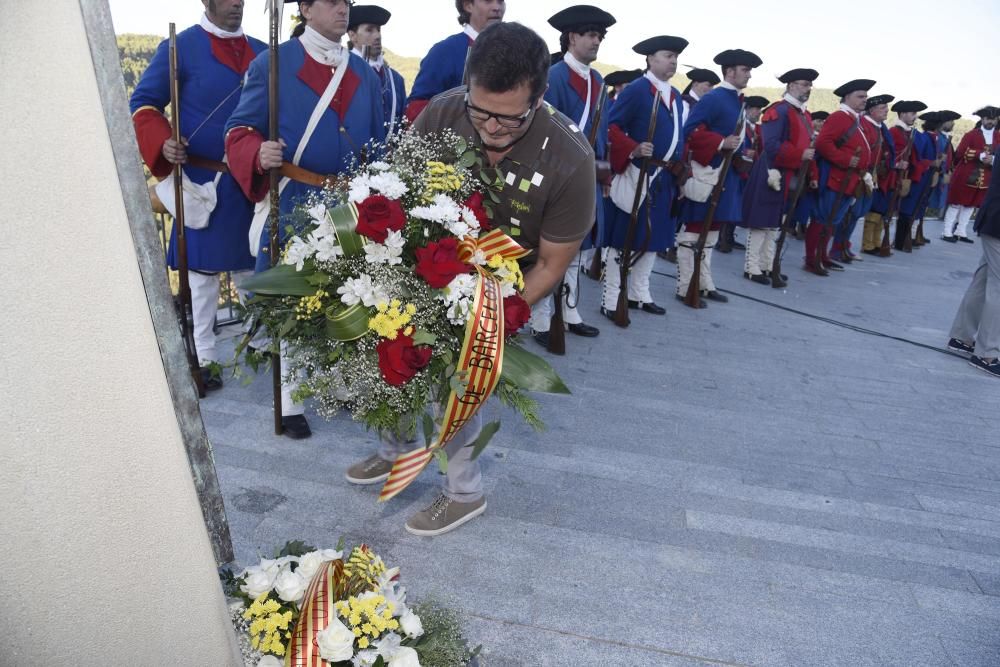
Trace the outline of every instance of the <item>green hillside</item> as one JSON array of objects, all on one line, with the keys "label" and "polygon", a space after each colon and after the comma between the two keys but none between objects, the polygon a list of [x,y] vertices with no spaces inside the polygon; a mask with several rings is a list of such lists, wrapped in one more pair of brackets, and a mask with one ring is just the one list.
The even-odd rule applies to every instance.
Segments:
[{"label": "green hillside", "polygon": [[[154,35],[122,34],[117,37],[126,88],[130,94],[155,51],[157,44],[164,38]],[[384,53],[386,61],[403,76],[409,91],[418,71],[421,58],[401,56],[388,50]],[[812,96],[809,105],[811,110],[835,111],[839,106],[839,100],[830,89],[817,88],[812,91]],[[775,87],[751,87],[746,90],[746,95],[760,95],[773,102],[781,97],[783,89]],[[973,127],[973,120],[961,119],[956,122],[953,135],[956,139]],[[594,62],[595,69],[604,74],[624,68],[613,64]],[[686,85],[686,78],[681,74],[675,77],[675,83],[680,89]]]}]

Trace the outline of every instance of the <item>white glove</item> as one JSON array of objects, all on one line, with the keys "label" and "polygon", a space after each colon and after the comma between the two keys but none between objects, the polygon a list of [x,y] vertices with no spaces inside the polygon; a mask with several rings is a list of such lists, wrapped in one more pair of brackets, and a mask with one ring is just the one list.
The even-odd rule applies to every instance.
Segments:
[{"label": "white glove", "polygon": [[874,190],[874,181],[871,173],[865,173],[863,177],[863,181],[868,192],[868,193],[872,193]]},{"label": "white glove", "polygon": [[767,183],[770,188],[776,191],[781,191],[781,174],[779,170],[773,169],[769,169],[768,174]]}]

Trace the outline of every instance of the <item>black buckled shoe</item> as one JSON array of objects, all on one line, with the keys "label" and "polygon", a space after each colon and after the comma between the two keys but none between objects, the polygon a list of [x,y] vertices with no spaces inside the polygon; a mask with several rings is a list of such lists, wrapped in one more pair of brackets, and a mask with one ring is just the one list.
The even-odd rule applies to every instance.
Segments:
[{"label": "black buckled shoe", "polygon": [[[762,272],[765,277],[769,278],[773,283],[774,279],[770,270],[766,270]],[[783,273],[779,275],[780,282],[787,282],[788,276]]]},{"label": "black buckled shoe", "polygon": [[975,244],[974,240],[968,237],[964,236],[959,236],[960,237],[957,237],[958,241],[959,241],[970,244]]},{"label": "black buckled shoe", "polygon": [[764,285],[770,285],[770,280],[763,274],[751,274],[748,272],[744,272],[743,277],[753,282]]},{"label": "black buckled shoe", "polygon": [[297,440],[309,438],[312,434],[311,429],[308,423],[303,415],[290,415],[281,417],[281,422],[284,436]]},{"label": "black buckled shoe", "polygon": [[726,303],[729,301],[728,297],[715,290],[709,291],[703,291],[702,296],[707,299],[721,303]]},{"label": "black buckled shoe", "polygon": [[223,381],[220,374],[216,372],[213,372],[213,369],[209,367],[201,367],[200,372],[202,383],[206,392],[221,389],[223,386]]},{"label": "black buckled shoe", "polygon": [[600,313],[608,319],[614,323],[616,315],[614,310],[610,310],[602,306],[600,308]]},{"label": "black buckled shoe", "polygon": [[597,328],[581,322],[582,323],[569,324],[567,328],[569,332],[582,337],[597,337],[600,332]]},{"label": "black buckled shoe", "polygon": [[739,250],[746,250],[746,246],[743,244],[735,240],[732,240],[731,243],[732,248]]},{"label": "black buckled shoe", "polygon": [[544,348],[548,349],[550,336],[548,330],[543,332],[534,332],[532,336],[535,341]]},{"label": "black buckled shoe", "polygon": [[845,271],[844,266],[838,263],[831,260],[827,260],[823,262],[823,265],[826,269],[836,271]]},{"label": "black buckled shoe", "polygon": [[631,309],[639,309],[650,314],[661,315],[666,314],[666,309],[658,305],[654,302],[640,302],[632,300],[628,300],[628,307]]},{"label": "black buckled shoe", "polygon": [[953,235],[949,235],[951,236],[942,236],[941,239],[942,240],[946,242],[953,243],[957,243],[958,241],[958,237]]},{"label": "black buckled shoe", "polygon": [[[707,308],[707,304],[703,298],[699,299],[699,303],[698,308],[701,309]],[[679,301],[686,304],[686,300],[684,295],[678,294],[674,297]]]}]

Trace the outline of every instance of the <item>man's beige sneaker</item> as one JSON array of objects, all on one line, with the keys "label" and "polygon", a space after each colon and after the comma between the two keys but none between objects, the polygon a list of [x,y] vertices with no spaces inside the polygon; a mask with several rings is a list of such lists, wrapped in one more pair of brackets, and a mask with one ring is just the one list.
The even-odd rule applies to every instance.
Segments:
[{"label": "man's beige sneaker", "polygon": [[435,536],[443,534],[455,529],[484,512],[486,508],[486,501],[484,497],[476,501],[467,503],[455,501],[442,494],[428,507],[412,516],[405,524],[405,528],[409,533],[420,536]]},{"label": "man's beige sneaker", "polygon": [[351,483],[361,485],[367,485],[376,484],[387,479],[393,466],[393,462],[387,461],[375,454],[349,467],[345,475],[346,479]]}]

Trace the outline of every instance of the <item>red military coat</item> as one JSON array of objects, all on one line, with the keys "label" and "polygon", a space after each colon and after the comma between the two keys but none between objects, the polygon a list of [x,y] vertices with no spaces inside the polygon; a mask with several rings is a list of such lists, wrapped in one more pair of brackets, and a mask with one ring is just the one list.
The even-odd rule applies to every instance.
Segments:
[{"label": "red military coat", "polygon": [[[816,142],[816,151],[830,166],[826,183],[822,185],[837,192],[844,192],[851,196],[860,181],[862,171],[872,162],[872,151],[863,135],[859,117],[842,109],[831,114],[824,124]],[[856,153],[859,160],[856,169],[850,170],[849,164]]]},{"label": "red military coat", "polygon": [[[948,194],[947,204],[968,207],[981,207],[991,176],[991,157],[1000,145],[1000,129],[994,129],[988,152],[984,130],[978,128],[972,130],[964,135],[955,153],[954,168]],[[985,163],[979,158],[984,152],[988,153]]]}]

